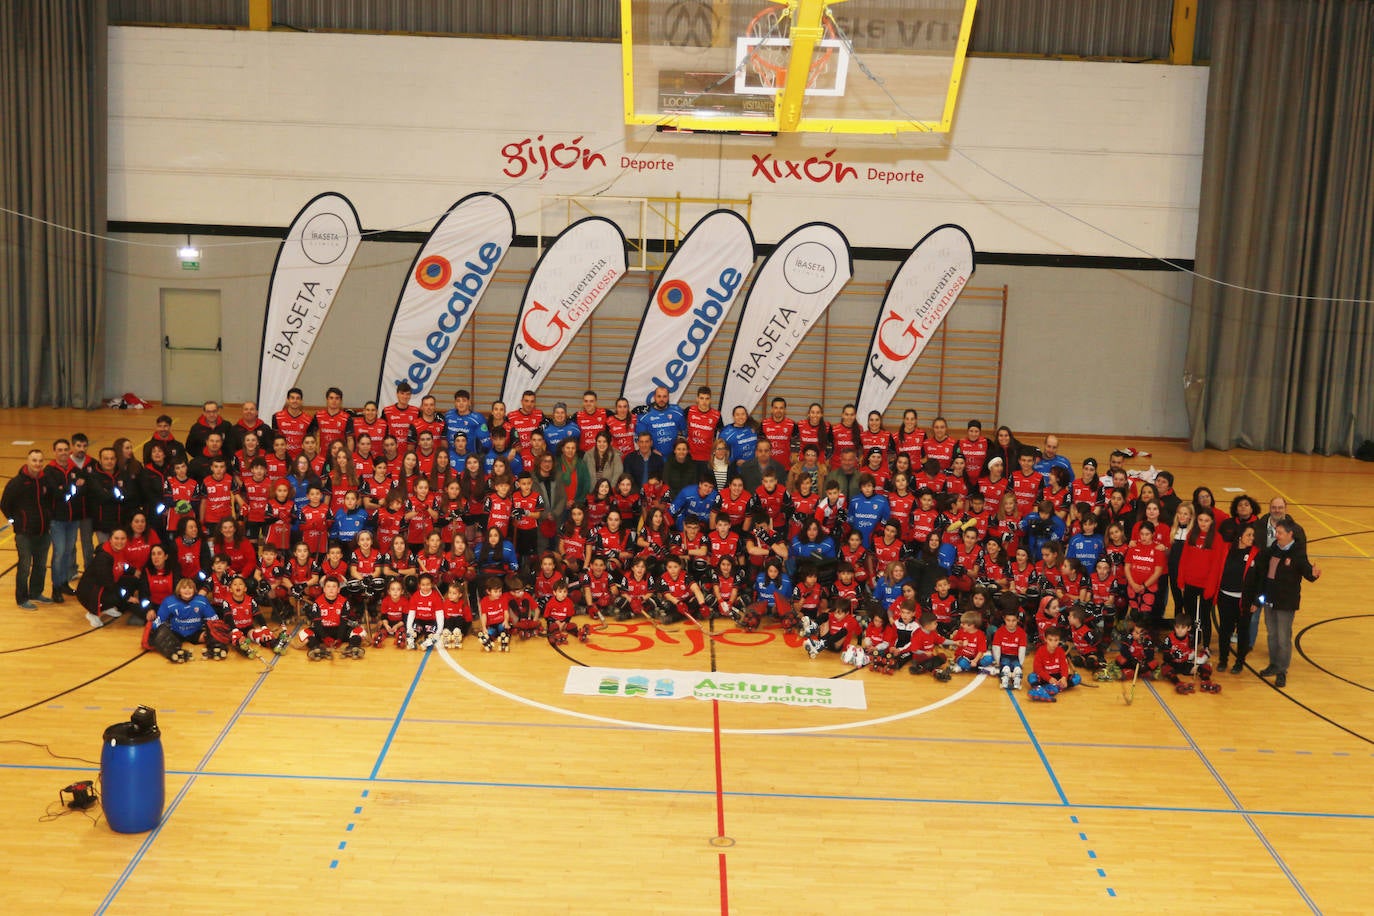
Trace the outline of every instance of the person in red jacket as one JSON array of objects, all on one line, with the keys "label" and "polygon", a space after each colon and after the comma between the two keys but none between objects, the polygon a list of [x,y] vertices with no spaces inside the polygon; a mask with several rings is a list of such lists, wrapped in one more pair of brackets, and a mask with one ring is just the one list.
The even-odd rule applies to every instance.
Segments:
[{"label": "person in red jacket", "polygon": [[1175,616],[1187,615],[1200,622],[1200,650],[1204,651],[1209,647],[1212,627],[1212,610],[1217,597],[1218,588],[1229,545],[1221,535],[1212,508],[1199,508],[1196,513],[1194,524],[1186,537],[1179,563],[1178,582],[1182,590],[1183,602]]}]

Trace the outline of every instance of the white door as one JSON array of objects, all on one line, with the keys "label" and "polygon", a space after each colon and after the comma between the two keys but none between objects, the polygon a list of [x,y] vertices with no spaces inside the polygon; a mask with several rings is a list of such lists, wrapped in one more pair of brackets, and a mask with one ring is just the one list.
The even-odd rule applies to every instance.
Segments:
[{"label": "white door", "polygon": [[220,290],[161,289],[163,392],[163,403],[170,405],[200,405],[209,400],[220,400],[222,387],[221,364],[221,307]]}]

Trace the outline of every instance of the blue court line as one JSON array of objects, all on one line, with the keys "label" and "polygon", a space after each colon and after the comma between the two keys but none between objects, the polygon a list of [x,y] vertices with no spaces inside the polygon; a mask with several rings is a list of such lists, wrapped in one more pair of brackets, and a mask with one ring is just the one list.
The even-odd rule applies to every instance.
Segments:
[{"label": "blue court line", "polygon": [[[1020,740],[951,737],[852,734],[830,732],[826,733],[773,733],[762,735],[736,735],[735,738],[796,738],[812,740],[877,741],[1022,746]],[[505,727],[526,730],[533,728],[554,729],[647,732],[655,730],[641,726],[550,722],[537,723],[513,721],[430,718],[412,718],[406,721],[416,724]],[[1111,750],[1148,750],[1190,752],[1186,745],[1150,745],[1079,742],[1045,742],[1043,746]],[[357,721],[392,721],[392,717],[330,714],[249,712],[244,715],[248,718],[288,718]]]},{"label": "blue court line", "polygon": [[[1239,799],[1169,706],[1164,701],[1152,683],[1147,680],[1146,685],[1168,717],[1183,736],[1237,811],[1242,811],[1242,806]],[[1261,843],[1313,913],[1320,914],[1320,910],[1281,856],[1248,812],[1242,817]]]},{"label": "blue court line", "polygon": [[223,727],[213,743],[207,750],[197,766],[197,771],[190,774],[178,793],[166,807],[159,822],[144,840],[96,911],[96,916],[106,912],[170,819],[181,802],[189,792],[199,776],[227,737],[230,731],[263,684],[281,656],[276,656],[258,675],[255,682]]},{"label": "blue court line", "polygon": [[1044,751],[1012,690],[1004,690],[1019,718],[1033,747],[1045,768],[1047,773],[1062,804],[1068,805],[1069,801]]},{"label": "blue court line", "polygon": [[[169,770],[167,775],[274,780],[317,781],[324,782],[483,788],[520,788],[524,789],[613,792],[656,795],[715,796],[714,789],[694,789],[571,784],[492,782],[473,780],[410,779],[405,778],[331,775],[194,770]],[[922,804],[1063,809],[1063,803],[1005,800],[929,798],[893,796],[867,796],[779,793],[727,790],[724,795],[745,798]],[[1192,807],[1157,805],[1120,805],[1093,803],[1072,803],[1068,806],[1075,810],[1288,817],[1300,818],[1374,821],[1374,813],[1325,812]],[[0,764],[0,770],[23,770],[77,772],[92,772],[91,768],[54,765]],[[361,813],[361,807],[355,807],[354,814]]]},{"label": "blue court line", "polygon": [[376,779],[410,702],[418,685],[427,662],[434,650],[426,650],[423,655],[414,677],[382,747],[371,773],[370,779]]}]

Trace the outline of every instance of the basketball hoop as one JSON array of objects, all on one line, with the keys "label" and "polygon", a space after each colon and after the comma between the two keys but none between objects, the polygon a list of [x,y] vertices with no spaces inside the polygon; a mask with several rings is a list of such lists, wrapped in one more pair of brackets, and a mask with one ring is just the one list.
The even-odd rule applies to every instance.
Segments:
[{"label": "basketball hoop", "polygon": [[[791,10],[787,5],[773,4],[761,11],[751,20],[745,31],[746,38],[756,41],[748,57],[749,66],[763,86],[772,89],[782,88],[785,84],[791,50],[790,29]],[[835,57],[836,34],[832,21],[827,17],[824,21],[824,42],[816,46],[823,52],[810,66],[807,81],[807,88],[814,88],[820,77],[830,71]]]}]

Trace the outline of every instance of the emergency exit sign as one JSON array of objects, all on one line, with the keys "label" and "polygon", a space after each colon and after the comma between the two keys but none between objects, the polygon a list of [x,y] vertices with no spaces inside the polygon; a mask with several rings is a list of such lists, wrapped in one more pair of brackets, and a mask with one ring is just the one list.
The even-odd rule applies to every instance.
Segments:
[{"label": "emergency exit sign", "polygon": [[200,266],[199,261],[182,261],[181,264],[183,270],[188,271],[198,271]]}]

